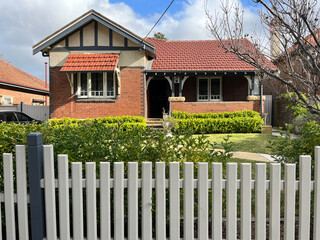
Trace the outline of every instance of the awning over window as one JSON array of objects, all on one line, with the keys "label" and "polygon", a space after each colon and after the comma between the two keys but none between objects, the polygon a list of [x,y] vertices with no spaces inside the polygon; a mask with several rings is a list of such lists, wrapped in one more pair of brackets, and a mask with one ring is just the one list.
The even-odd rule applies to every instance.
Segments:
[{"label": "awning over window", "polygon": [[107,71],[115,71],[119,58],[119,54],[115,53],[99,54],[87,54],[82,53],[78,54],[70,54],[67,59],[62,68],[60,71],[63,72],[91,72],[100,71],[98,72]]}]

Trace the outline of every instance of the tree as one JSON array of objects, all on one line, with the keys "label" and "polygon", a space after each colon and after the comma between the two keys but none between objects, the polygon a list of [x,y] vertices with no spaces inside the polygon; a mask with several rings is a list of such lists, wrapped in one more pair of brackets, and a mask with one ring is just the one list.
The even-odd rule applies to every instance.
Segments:
[{"label": "tree", "polygon": [[[256,33],[250,34],[244,32],[244,11],[239,5],[226,2],[221,5],[222,14],[211,15],[207,6],[205,11],[207,16],[207,27],[215,38],[219,40],[220,44],[225,50],[234,54],[244,61],[255,67],[264,77],[264,81],[275,81],[284,87],[287,92],[295,92],[290,95],[293,102],[303,107],[312,113],[316,114],[320,114],[320,98],[318,94],[320,93],[320,40],[319,17],[319,10],[316,0],[254,0],[259,11],[259,15],[262,28],[265,32],[270,34],[270,46],[266,36],[260,36]],[[281,73],[273,71],[264,64],[263,60],[267,56],[278,68]],[[242,43],[247,39],[251,41],[255,49],[249,49]]]},{"label": "tree", "polygon": [[169,39],[165,36],[166,35],[160,32],[154,33],[154,36],[152,36],[156,39],[160,39],[167,40]]}]

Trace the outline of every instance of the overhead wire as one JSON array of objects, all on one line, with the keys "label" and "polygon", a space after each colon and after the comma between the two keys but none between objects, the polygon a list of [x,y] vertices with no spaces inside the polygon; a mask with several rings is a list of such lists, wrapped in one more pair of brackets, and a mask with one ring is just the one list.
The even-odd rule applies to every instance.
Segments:
[{"label": "overhead wire", "polygon": [[152,31],[159,22],[161,19],[165,14],[172,4],[173,4],[174,0],[171,1],[171,2],[166,9],[162,14],[160,17],[151,29],[147,34],[142,41],[143,44],[144,41]]}]

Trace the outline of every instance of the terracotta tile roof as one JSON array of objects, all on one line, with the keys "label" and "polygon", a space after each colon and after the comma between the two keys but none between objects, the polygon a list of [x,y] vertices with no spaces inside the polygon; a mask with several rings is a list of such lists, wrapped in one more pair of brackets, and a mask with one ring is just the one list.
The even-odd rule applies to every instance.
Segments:
[{"label": "terracotta tile roof", "polygon": [[70,54],[67,59],[62,68],[60,71],[63,72],[82,72],[103,71],[114,71],[116,68],[118,62],[119,56],[120,55],[115,53],[101,54],[84,54],[79,53],[81,54]]},{"label": "terracotta tile roof", "polygon": [[30,74],[25,72],[2,60],[0,60],[0,82],[3,83],[29,88],[37,90],[45,91],[49,91],[49,83],[47,89],[45,86],[45,82],[42,80]]},{"label": "terracotta tile roof", "polygon": [[[231,53],[227,52],[222,48],[217,40],[189,41],[172,41],[149,38],[147,40],[155,45],[157,58],[153,61],[151,70],[166,71],[254,71],[258,69],[245,62],[240,60],[238,57]],[[244,43],[248,48],[255,49],[253,45],[248,40],[244,40]],[[276,70],[276,67],[267,59],[264,59],[266,63]]]}]

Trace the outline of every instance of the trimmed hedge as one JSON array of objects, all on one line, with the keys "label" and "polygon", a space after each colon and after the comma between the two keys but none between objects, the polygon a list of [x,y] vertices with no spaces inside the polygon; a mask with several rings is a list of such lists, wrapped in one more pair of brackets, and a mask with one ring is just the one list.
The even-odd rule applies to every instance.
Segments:
[{"label": "trimmed hedge", "polygon": [[176,111],[171,114],[173,118],[177,119],[177,125],[174,131],[190,131],[197,134],[202,133],[248,133],[261,132],[263,123],[263,121],[258,112],[250,111],[241,111],[230,113],[191,113]]},{"label": "trimmed hedge", "polygon": [[171,115],[173,118],[180,119],[200,118],[206,118],[204,119],[211,118],[227,118],[246,117],[252,118],[255,117],[260,117],[260,114],[257,112],[248,110],[246,111],[240,111],[232,112],[210,113],[192,113],[180,111],[173,111]]},{"label": "trimmed hedge", "polygon": [[80,119],[70,118],[52,119],[48,120],[47,124],[52,127],[57,127],[73,125],[77,125],[85,123],[102,123],[108,125],[106,126],[115,127],[120,127],[121,130],[129,130],[135,127],[144,128],[146,127],[146,122],[144,117],[134,116],[118,116],[114,117],[104,117],[94,118]]}]

